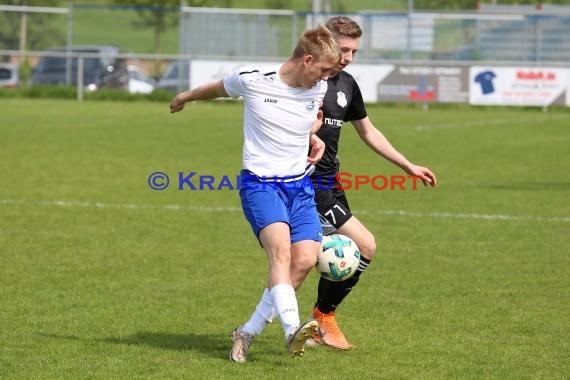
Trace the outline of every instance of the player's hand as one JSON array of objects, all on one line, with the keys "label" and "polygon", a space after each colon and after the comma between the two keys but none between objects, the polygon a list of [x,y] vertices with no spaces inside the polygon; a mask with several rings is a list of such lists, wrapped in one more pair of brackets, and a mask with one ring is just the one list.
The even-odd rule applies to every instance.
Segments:
[{"label": "player's hand", "polygon": [[173,113],[178,112],[183,110],[185,103],[186,102],[181,101],[177,95],[170,104],[170,112]]},{"label": "player's hand", "polygon": [[431,187],[435,187],[437,183],[437,180],[435,175],[430,169],[419,166],[413,165],[407,169],[406,172],[411,175],[419,177],[425,186],[430,185]]},{"label": "player's hand", "polygon": [[322,157],[324,153],[325,149],[325,143],[318,137],[314,134],[311,134],[309,144],[311,148],[310,153],[307,160],[309,164],[316,164]]}]

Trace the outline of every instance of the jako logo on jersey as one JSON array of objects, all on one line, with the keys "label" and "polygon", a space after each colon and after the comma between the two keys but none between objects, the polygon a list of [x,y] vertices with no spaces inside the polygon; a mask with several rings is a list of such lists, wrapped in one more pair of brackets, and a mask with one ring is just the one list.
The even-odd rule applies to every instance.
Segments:
[{"label": "jako logo on jersey", "polygon": [[277,99],[266,98],[265,97],[264,102],[273,103],[277,103]]},{"label": "jako logo on jersey", "polygon": [[309,99],[305,101],[306,110],[308,111],[312,111],[314,110],[316,105],[316,101],[313,99]]}]

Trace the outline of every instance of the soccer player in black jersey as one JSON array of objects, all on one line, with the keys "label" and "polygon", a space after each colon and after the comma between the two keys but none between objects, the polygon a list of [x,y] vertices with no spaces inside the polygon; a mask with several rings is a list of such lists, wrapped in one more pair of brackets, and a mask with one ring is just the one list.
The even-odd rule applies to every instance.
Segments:
[{"label": "soccer player in black jersey", "polygon": [[[374,235],[351,213],[347,199],[336,178],[339,171],[339,161],[337,157],[340,135],[344,122],[351,122],[364,143],[379,155],[396,165],[408,174],[420,177],[425,185],[436,186],[436,178],[432,171],[427,168],[415,165],[398,152],[368,118],[362,96],[358,84],[352,76],[343,70],[352,60],[359,47],[362,30],[354,20],[343,16],[336,16],[329,19],[326,24],[333,34],[342,51],[342,59],[336,75],[329,77],[327,90],[322,107],[324,114],[323,124],[316,134],[326,143],[326,149],[311,178],[314,184],[318,211],[339,233],[350,237],[355,241],[361,252],[361,261],[355,274],[350,278],[341,282],[333,282],[321,277],[319,281],[317,300],[312,316],[319,324],[320,333],[314,336],[313,341],[340,349],[349,349],[353,347],[347,340],[337,324],[335,317],[336,308],[356,285],[363,271],[367,268],[375,254],[376,246]],[[329,181],[338,186],[331,186]]]}]

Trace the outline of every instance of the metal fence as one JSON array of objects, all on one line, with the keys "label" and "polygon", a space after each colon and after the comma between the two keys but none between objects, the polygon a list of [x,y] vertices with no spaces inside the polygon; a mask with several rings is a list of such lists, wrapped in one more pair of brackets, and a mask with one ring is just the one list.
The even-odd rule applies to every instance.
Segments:
[{"label": "metal fence", "polygon": [[558,16],[528,15],[518,19],[483,21],[476,23],[476,38],[473,51],[478,60],[504,60],[529,62],[570,62],[570,17]]},{"label": "metal fence", "polygon": [[[361,57],[370,60],[391,60],[502,61],[531,62],[568,62],[570,58],[570,8],[561,7],[522,12],[501,13],[488,7],[486,11],[436,13],[430,12],[380,12],[366,11],[348,15],[357,21],[364,31],[360,52]],[[298,31],[315,25],[317,21],[326,20],[331,14],[295,13],[291,11],[247,10],[197,8],[185,7],[182,13],[180,29],[180,53],[201,56],[287,57],[298,38]],[[569,14],[559,15],[563,9]]]},{"label": "metal fence", "polygon": [[[0,6],[0,21],[9,22],[18,33],[12,33],[12,38],[3,38],[0,50],[40,50],[58,45],[79,45],[86,44],[117,45],[125,52],[137,54],[154,54],[160,47],[160,53],[199,57],[238,57],[265,58],[288,57],[302,30],[325,20],[331,15],[287,10],[267,10],[181,7],[177,8],[71,4],[66,8]],[[366,11],[347,15],[358,21],[364,32],[360,52],[361,58],[372,61],[386,60],[506,61],[521,62],[553,62],[564,63],[570,61],[570,6],[522,6],[514,7],[482,5],[479,10],[462,12],[390,12]],[[165,16],[167,25],[172,25],[158,35],[149,27],[141,28],[140,14],[156,12]],[[34,26],[33,17],[44,16],[44,24],[50,26],[50,38],[33,40],[31,30]]]},{"label": "metal fence", "polygon": [[281,57],[289,56],[298,36],[298,15],[292,10],[258,10],[182,7],[181,11],[180,24],[180,53],[186,55],[211,56]]},{"label": "metal fence", "polygon": [[[0,39],[0,61],[23,63],[31,71],[40,57],[47,54],[44,49],[65,45],[70,53],[72,45],[114,45],[120,47],[120,57],[135,65],[148,74],[157,77],[163,76],[164,87],[174,91],[186,88],[191,83],[190,62],[198,60],[247,61],[277,61],[289,56],[302,30],[324,22],[330,17],[331,13],[320,13],[267,10],[148,6],[142,7],[72,4],[65,8],[0,6],[0,24],[10,25],[9,38]],[[483,5],[479,10],[460,12],[391,12],[365,11],[346,15],[358,21],[364,32],[357,61],[361,64],[378,64],[482,66],[488,64],[560,67],[570,68],[570,6],[522,6],[512,7]],[[157,35],[149,26],[141,27],[141,14],[149,15],[155,12],[164,17],[165,25],[172,25]],[[30,33],[40,24],[49,38],[37,38],[38,34]],[[22,75],[23,82],[28,80]]]}]

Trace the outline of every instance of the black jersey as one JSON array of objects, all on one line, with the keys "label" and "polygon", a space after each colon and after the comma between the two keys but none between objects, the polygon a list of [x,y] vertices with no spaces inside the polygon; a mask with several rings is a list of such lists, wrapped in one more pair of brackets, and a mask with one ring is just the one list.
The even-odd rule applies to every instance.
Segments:
[{"label": "black jersey", "polygon": [[364,119],[367,115],[361,92],[357,83],[353,76],[342,70],[339,74],[327,80],[328,89],[325,95],[322,108],[324,115],[323,124],[317,133],[318,137],[323,140],[326,145],[325,151],[321,160],[317,163],[314,175],[334,175],[339,169],[339,161],[337,156],[338,150],[338,143],[340,138],[341,128],[344,122]]}]

